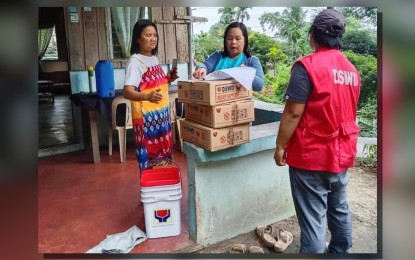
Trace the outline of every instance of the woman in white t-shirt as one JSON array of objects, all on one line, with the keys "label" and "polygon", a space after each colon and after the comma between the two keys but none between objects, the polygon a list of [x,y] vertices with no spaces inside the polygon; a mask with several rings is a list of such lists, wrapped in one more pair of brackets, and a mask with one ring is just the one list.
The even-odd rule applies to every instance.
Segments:
[{"label": "woman in white t-shirt", "polygon": [[141,170],[155,166],[168,164],[172,158],[172,137],[168,96],[168,84],[178,78],[177,73],[177,68],[174,68],[165,74],[156,56],[158,51],[158,34],[156,25],[149,20],[144,19],[136,22],[133,31],[131,47],[131,56],[128,61],[125,72],[124,93],[124,97],[132,101],[132,110],[133,126],[137,148],[136,153],[138,163]]}]

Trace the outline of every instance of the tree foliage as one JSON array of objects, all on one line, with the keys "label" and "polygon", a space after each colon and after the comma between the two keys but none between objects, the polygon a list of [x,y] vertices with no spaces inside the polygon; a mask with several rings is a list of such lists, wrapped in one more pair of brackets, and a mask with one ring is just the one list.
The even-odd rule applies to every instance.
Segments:
[{"label": "tree foliage", "polygon": [[349,50],[354,52],[355,53],[366,55],[368,54],[376,57],[377,55],[377,43],[368,30],[355,30],[357,31],[346,32],[342,39],[342,49],[345,50]]},{"label": "tree foliage", "polygon": [[377,101],[376,96],[372,97],[369,97],[367,100],[358,111],[358,122],[361,129],[359,135],[365,137],[377,137]]},{"label": "tree foliage", "polygon": [[248,9],[253,9],[250,7],[224,7],[218,9],[218,13],[221,14],[220,21],[221,24],[223,24],[227,25],[235,21],[241,22],[243,23],[246,19],[246,21],[250,19],[250,15],[248,11]]},{"label": "tree foliage", "polygon": [[340,9],[345,16],[352,16],[364,22],[369,22],[373,25],[376,25],[377,21],[377,8],[375,7],[344,7]]},{"label": "tree foliage", "polygon": [[264,72],[268,71],[268,64],[271,63],[270,57],[268,56],[267,55],[272,47],[275,47],[278,43],[277,41],[266,35],[262,33],[256,32],[254,32],[249,35],[248,40],[249,38],[249,46],[253,55],[257,56],[261,63],[264,70]]},{"label": "tree foliage", "polygon": [[279,103],[283,103],[285,102],[284,95],[286,90],[288,86],[289,81],[291,72],[291,65],[281,63],[277,65],[277,67],[278,73],[275,82],[275,94]]},{"label": "tree foliage", "polygon": [[223,38],[224,32],[226,28],[227,24],[224,24],[220,22],[218,22],[211,26],[211,28],[209,30],[209,34],[213,35],[214,36],[219,38]]},{"label": "tree foliage", "polygon": [[278,72],[276,76],[265,75],[265,86],[262,91],[258,93],[254,93],[254,96],[262,100],[273,103],[282,104],[285,102],[284,97],[285,92],[288,86],[290,75],[291,70],[291,66],[282,62],[277,64],[276,68]]},{"label": "tree foliage", "polygon": [[219,23],[227,25],[228,24],[229,24],[236,20],[235,19],[236,12],[235,7],[224,7],[218,9],[218,14],[222,14],[221,15],[219,22]]},{"label": "tree foliage", "polygon": [[216,51],[218,51],[222,49],[222,39],[211,34],[207,33],[203,33],[201,34],[196,36],[194,40],[193,41],[193,48],[195,51],[195,55],[194,59],[198,62],[202,62],[210,55]]},{"label": "tree foliage", "polygon": [[249,7],[237,7],[236,10],[236,21],[242,22],[243,23],[245,19],[248,20],[250,19],[250,15],[247,9],[253,9]]},{"label": "tree foliage", "polygon": [[281,45],[277,43],[276,45],[270,48],[268,53],[266,55],[268,59],[269,59],[273,66],[274,72],[274,76],[276,73],[277,62],[281,62],[285,63],[287,61],[288,57],[283,51]]},{"label": "tree foliage", "polygon": [[364,106],[368,102],[369,98],[376,97],[377,93],[377,60],[374,56],[368,55],[360,55],[350,51],[345,51],[344,54],[357,69],[361,77],[361,91],[358,106],[360,108]]},{"label": "tree foliage", "polygon": [[276,30],[275,37],[285,42],[287,47],[287,52],[289,56],[292,61],[298,58],[303,55],[302,51],[303,47],[300,47],[301,39],[307,38],[304,32],[304,28],[306,24],[305,20],[306,12],[300,7],[291,7],[286,9],[281,13],[277,12],[273,13],[265,13],[259,18],[261,26],[262,26],[264,30],[266,24],[272,31]]}]

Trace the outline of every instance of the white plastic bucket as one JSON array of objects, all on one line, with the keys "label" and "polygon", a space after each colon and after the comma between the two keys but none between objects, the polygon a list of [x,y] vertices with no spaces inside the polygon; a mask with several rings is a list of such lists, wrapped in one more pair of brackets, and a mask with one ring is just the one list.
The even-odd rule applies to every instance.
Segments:
[{"label": "white plastic bucket", "polygon": [[[141,177],[141,201],[143,202],[145,219],[146,234],[148,238],[155,238],[176,236],[181,234],[181,217],[180,200],[182,196],[181,182],[179,170],[160,168],[162,169],[153,169],[147,174],[154,174],[152,175],[147,175],[144,171]],[[156,180],[152,180],[147,177],[154,176],[158,173]],[[167,185],[156,185],[160,183],[170,183]],[[173,184],[171,183],[177,181],[179,183]]]}]

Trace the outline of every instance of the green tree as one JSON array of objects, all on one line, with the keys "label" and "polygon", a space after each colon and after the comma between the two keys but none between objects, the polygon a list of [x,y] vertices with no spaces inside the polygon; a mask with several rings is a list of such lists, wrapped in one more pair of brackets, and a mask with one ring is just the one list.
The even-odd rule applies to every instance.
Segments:
[{"label": "green tree", "polygon": [[[368,21],[372,18],[362,15],[355,15],[362,12],[367,8],[353,7],[346,8],[341,8],[341,10],[345,16],[346,22],[346,29],[342,39],[342,49],[352,51],[356,53],[365,55],[368,54],[372,55],[376,57],[377,55],[377,31],[376,27],[371,26],[370,21]],[[377,9],[370,8],[367,10],[375,10]]]},{"label": "green tree", "polygon": [[278,42],[265,34],[257,32],[252,32],[254,33],[250,33],[248,38],[249,40],[249,46],[251,51],[253,55],[257,56],[261,63],[265,73],[268,71],[268,64],[271,63],[270,58],[266,55],[268,54],[270,49],[278,44]]},{"label": "green tree", "polygon": [[195,50],[195,54],[194,56],[196,61],[199,62],[203,62],[206,58],[207,57],[216,51],[221,50],[222,48],[222,39],[216,36],[209,33],[204,33],[202,32],[201,34],[196,36],[193,41],[193,49]]},{"label": "green tree", "polygon": [[359,73],[361,78],[361,89],[360,96],[358,104],[358,107],[361,108],[367,103],[370,98],[376,97],[377,93],[377,60],[374,56],[370,55],[363,55],[357,54],[351,51],[344,51],[345,56],[349,59],[354,66],[355,66]]},{"label": "green tree", "polygon": [[291,73],[291,65],[286,64],[282,63],[278,63],[277,66],[278,74],[276,75],[275,86],[274,85],[276,99],[279,104],[281,104],[285,103],[284,95],[288,85]]},{"label": "green tree", "polygon": [[[260,18],[259,18],[262,29],[265,31],[265,25],[268,25],[268,29],[269,29],[272,31],[278,29],[280,21],[281,14],[278,12],[272,13],[264,12],[266,13],[262,14]],[[278,37],[277,33],[276,36]]]},{"label": "green tree", "polygon": [[364,21],[365,22],[369,22],[373,25],[377,25],[377,8],[375,7],[344,7],[340,9],[345,16],[352,16]]},{"label": "green tree", "polygon": [[358,115],[358,122],[361,129],[359,136],[368,137],[377,137],[377,100],[375,95],[374,97],[370,97],[368,98],[366,103],[362,105],[360,109],[357,111]]},{"label": "green tree", "polygon": [[220,22],[219,22],[212,25],[209,30],[209,33],[215,36],[220,38],[223,37],[225,29],[226,29],[227,24],[224,24]]},{"label": "green tree", "polygon": [[276,72],[277,64],[279,61],[283,62],[287,61],[288,57],[283,51],[281,45],[277,43],[277,44],[270,48],[270,49],[266,56],[272,64],[273,66],[274,71],[274,75],[276,75]]},{"label": "green tree", "polygon": [[219,23],[227,25],[235,21],[243,22],[250,19],[250,15],[247,10],[248,9],[253,9],[249,7],[224,7],[218,9],[218,14],[221,14],[220,21]]},{"label": "green tree", "polygon": [[342,39],[342,50],[349,50],[359,54],[377,56],[377,45],[375,39],[373,38],[368,30],[357,30],[359,31],[355,31],[347,32],[345,33]]},{"label": "green tree", "polygon": [[261,26],[262,26],[264,30],[266,24],[273,32],[276,28],[277,30],[275,36],[285,41],[288,47],[288,53],[291,60],[292,61],[300,57],[304,54],[300,45],[301,39],[305,39],[306,37],[303,29],[306,24],[305,20],[306,12],[300,7],[291,7],[286,9],[280,14],[279,12],[271,13],[265,13],[259,18]]},{"label": "green tree", "polygon": [[253,9],[249,7],[237,7],[236,10],[236,21],[242,22],[243,23],[246,18],[247,22],[250,18],[250,15],[247,10],[248,9]]},{"label": "green tree", "polygon": [[236,20],[236,16],[237,10],[234,8],[236,7],[224,7],[218,9],[218,14],[222,14],[221,15],[219,23],[227,25],[231,23]]}]

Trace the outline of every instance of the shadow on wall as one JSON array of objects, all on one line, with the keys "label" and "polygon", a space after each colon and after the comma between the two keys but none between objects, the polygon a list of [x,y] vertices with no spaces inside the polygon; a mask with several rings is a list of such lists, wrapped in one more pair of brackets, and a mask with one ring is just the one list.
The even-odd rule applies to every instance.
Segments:
[{"label": "shadow on wall", "polygon": [[252,122],[252,126],[260,125],[270,123],[276,122],[280,121],[282,114],[281,112],[267,110],[255,108],[255,120],[256,121]]}]

